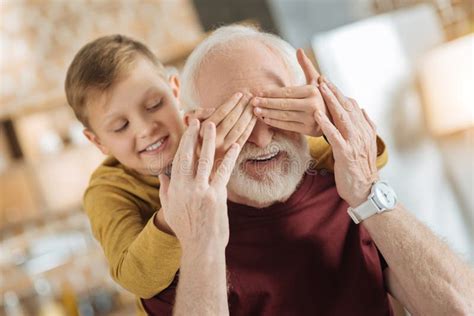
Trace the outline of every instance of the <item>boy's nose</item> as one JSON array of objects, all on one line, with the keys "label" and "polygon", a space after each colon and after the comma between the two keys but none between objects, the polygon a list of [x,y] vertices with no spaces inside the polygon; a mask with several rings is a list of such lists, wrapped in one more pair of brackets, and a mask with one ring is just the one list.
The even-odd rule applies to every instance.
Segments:
[{"label": "boy's nose", "polygon": [[270,144],[272,140],[274,133],[273,129],[270,126],[259,120],[256,124],[248,140],[248,142],[250,142],[261,148],[263,148]]},{"label": "boy's nose", "polygon": [[155,123],[145,120],[143,120],[138,124],[137,129],[137,134],[139,138],[146,138],[152,136],[156,128]]}]

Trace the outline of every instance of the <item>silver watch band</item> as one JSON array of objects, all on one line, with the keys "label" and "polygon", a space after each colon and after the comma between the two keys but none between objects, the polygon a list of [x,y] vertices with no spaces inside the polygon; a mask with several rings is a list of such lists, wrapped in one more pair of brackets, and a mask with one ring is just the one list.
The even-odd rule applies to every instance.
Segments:
[{"label": "silver watch band", "polygon": [[364,220],[378,213],[379,212],[379,208],[375,203],[372,198],[369,198],[369,199],[356,208],[353,208],[349,207],[347,211],[350,216],[356,224],[358,224]]}]

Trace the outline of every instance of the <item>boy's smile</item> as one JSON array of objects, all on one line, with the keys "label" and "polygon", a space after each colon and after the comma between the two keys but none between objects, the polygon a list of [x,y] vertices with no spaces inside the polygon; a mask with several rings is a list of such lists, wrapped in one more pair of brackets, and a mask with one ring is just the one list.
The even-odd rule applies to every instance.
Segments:
[{"label": "boy's smile", "polygon": [[87,112],[91,128],[84,131],[85,135],[105,154],[113,156],[125,166],[142,174],[156,174],[172,162],[184,129],[184,125],[179,110],[178,98],[179,94],[179,84],[175,76],[168,80],[163,77],[152,63],[144,58],[137,57],[128,70],[116,84],[105,93],[96,93],[97,97],[87,107]]}]

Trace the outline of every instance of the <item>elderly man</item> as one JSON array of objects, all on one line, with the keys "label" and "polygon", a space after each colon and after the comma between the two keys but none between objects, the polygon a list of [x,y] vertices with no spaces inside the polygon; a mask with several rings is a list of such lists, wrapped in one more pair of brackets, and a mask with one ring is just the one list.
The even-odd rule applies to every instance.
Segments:
[{"label": "elderly man", "polygon": [[[211,143],[215,141],[215,126],[207,121],[203,150],[206,154],[200,158],[198,170],[188,171],[195,164],[191,161],[183,168],[183,157],[190,157],[197,144],[198,122],[193,122],[183,140],[174,163],[171,182],[162,176],[163,192],[167,220],[180,240],[185,238],[176,306],[176,314],[220,314],[253,315],[393,315],[387,294],[391,294],[405,305],[411,313],[426,315],[465,315],[473,313],[474,283],[472,270],[450,251],[448,247],[412,216],[396,200],[396,196],[387,183],[378,180],[376,161],[375,126],[356,103],[346,98],[327,80],[318,79],[319,75],[299,51],[299,56],[304,72],[299,73],[294,51],[280,39],[245,27],[231,26],[217,30],[193,52],[187,63],[183,76],[183,94],[188,106],[215,107],[235,92],[245,92],[256,96],[254,113],[260,118],[249,139],[241,151],[227,186],[227,191],[214,189],[209,160],[213,160]],[[309,156],[305,137],[301,133],[319,128],[323,130],[332,147],[335,161],[334,174],[320,173],[308,166]],[[152,299],[143,301],[149,313],[161,315],[173,301],[178,277],[172,286]],[[310,98],[318,102],[324,100],[334,123],[330,121],[320,103],[310,110],[306,106]],[[216,199],[216,192],[228,197],[228,223],[222,200]],[[197,234],[190,222],[198,221],[201,233]],[[228,283],[228,307],[225,293],[226,279]],[[222,165],[231,166],[226,159]]]}]

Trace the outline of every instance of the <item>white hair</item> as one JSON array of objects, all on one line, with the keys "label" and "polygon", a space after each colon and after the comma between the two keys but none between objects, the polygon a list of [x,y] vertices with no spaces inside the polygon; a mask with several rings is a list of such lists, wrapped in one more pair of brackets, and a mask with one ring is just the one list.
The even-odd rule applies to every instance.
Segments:
[{"label": "white hair", "polygon": [[182,86],[180,91],[182,107],[186,110],[190,110],[198,107],[199,93],[196,87],[196,83],[201,65],[208,55],[217,47],[223,47],[225,43],[229,43],[239,39],[253,39],[259,41],[280,55],[291,74],[295,85],[301,85],[305,83],[305,76],[297,61],[295,48],[278,36],[268,33],[262,32],[253,27],[238,25],[231,25],[218,28],[208,37],[196,47],[185,63],[181,77]]}]

